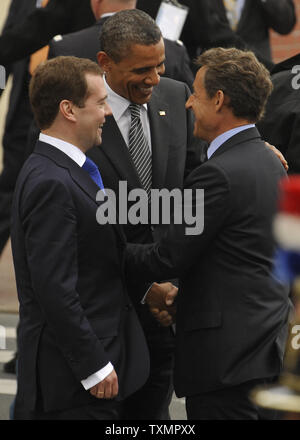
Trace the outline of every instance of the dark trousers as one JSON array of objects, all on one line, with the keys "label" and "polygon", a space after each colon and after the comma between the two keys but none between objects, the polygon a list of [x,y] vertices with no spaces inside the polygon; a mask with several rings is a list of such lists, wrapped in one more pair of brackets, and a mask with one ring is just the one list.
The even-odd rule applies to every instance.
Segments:
[{"label": "dark trousers", "polygon": [[249,399],[249,394],[254,387],[273,383],[275,378],[271,379],[260,379],[251,381],[235,386],[207,393],[200,394],[186,398],[186,408],[188,420],[275,420],[278,416],[278,411],[265,410],[259,407]]},{"label": "dark trousers", "polygon": [[38,403],[36,411],[29,411],[19,403],[17,397],[15,404],[13,420],[120,420],[121,403],[114,400],[96,399],[93,404],[72,408],[56,411],[45,412]]},{"label": "dark trousers", "polygon": [[150,356],[150,374],[148,380],[142,388],[132,395],[125,399],[121,417],[122,420],[170,420],[169,407],[173,393],[173,379],[174,357],[174,344],[175,338],[171,328],[164,328],[155,322],[151,328],[144,328],[145,334],[147,340]]}]

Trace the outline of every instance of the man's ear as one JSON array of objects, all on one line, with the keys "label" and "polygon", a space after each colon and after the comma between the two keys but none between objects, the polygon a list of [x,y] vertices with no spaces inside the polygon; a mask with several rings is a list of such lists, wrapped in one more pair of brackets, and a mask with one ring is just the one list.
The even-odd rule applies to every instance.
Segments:
[{"label": "man's ear", "polygon": [[215,102],[216,110],[219,111],[220,111],[225,104],[225,95],[223,91],[222,90],[218,90],[216,93],[215,98]]},{"label": "man's ear", "polygon": [[110,71],[111,65],[113,62],[111,58],[103,51],[101,51],[97,53],[97,60],[99,65],[105,73],[108,73]]},{"label": "man's ear", "polygon": [[68,100],[63,100],[60,102],[59,109],[59,110],[62,116],[68,120],[72,122],[76,122],[76,116],[74,112],[74,105],[72,101]]}]

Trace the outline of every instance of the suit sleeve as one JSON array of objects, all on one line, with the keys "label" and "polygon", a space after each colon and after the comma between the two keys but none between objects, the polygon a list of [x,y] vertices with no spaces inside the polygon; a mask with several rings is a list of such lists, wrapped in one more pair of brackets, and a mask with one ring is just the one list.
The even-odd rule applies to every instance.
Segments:
[{"label": "suit sleeve", "polygon": [[[33,290],[43,312],[47,323],[53,332],[57,344],[77,379],[81,381],[105,366],[109,361],[101,343],[90,326],[80,302],[80,298],[76,289],[78,275],[77,258],[77,218],[71,195],[64,184],[53,179],[45,180],[41,178],[30,179],[30,186],[25,183],[20,211],[21,220],[24,232],[27,260],[32,282]],[[34,190],[28,190],[29,186]]]},{"label": "suit sleeve", "polygon": [[277,32],[281,34],[287,34],[291,32],[296,23],[296,17],[295,8],[293,0],[260,0],[261,5],[265,14],[265,18],[267,23],[269,27],[273,29]]},{"label": "suit sleeve", "polygon": [[[206,250],[226,220],[230,209],[229,192],[229,183],[223,171],[207,163],[194,171],[189,178],[185,189],[192,191],[192,199],[185,200],[186,206],[191,206],[190,200],[197,215],[199,229],[193,231],[198,234],[187,233],[186,229],[190,227],[186,221],[181,224],[175,224],[174,218],[166,233],[159,242],[150,245],[128,244],[126,251],[126,269],[128,278],[134,276],[149,282],[162,280],[174,277],[183,277],[192,265],[200,260],[205,254]],[[200,193],[195,190],[204,189],[204,204]],[[204,226],[203,231],[200,225]]]}]

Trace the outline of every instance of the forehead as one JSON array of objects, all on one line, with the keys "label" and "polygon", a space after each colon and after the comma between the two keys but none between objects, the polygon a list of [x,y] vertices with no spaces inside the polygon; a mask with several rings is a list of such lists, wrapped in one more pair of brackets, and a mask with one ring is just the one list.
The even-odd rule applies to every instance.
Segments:
[{"label": "forehead", "polygon": [[119,62],[118,64],[128,68],[130,70],[139,69],[137,68],[155,66],[160,63],[165,59],[165,51],[164,42],[162,38],[157,44],[153,45],[148,45],[132,44],[129,49],[126,57]]},{"label": "forehead", "polygon": [[196,75],[196,77],[194,83],[194,88],[195,90],[199,90],[204,88],[204,83],[205,75],[207,68],[205,67],[201,67],[198,71]]},{"label": "forehead", "polygon": [[103,79],[101,75],[92,74],[90,73],[85,74],[88,87],[89,95],[96,95],[100,98],[105,97],[106,95],[106,91]]}]

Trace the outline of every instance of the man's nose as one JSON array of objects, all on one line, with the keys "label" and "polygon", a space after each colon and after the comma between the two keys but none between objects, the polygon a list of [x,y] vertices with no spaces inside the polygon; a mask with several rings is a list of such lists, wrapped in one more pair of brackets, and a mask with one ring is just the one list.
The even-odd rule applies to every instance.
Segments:
[{"label": "man's nose", "polygon": [[191,94],[187,101],[185,105],[186,109],[190,109],[192,105],[192,96]]},{"label": "man's nose", "polygon": [[160,81],[160,71],[156,68],[152,70],[151,71],[147,76],[145,79],[145,84],[149,85],[154,86],[158,85]]},{"label": "man's nose", "polygon": [[105,106],[105,116],[107,116],[112,115],[112,111],[111,108],[107,103],[106,101]]}]

